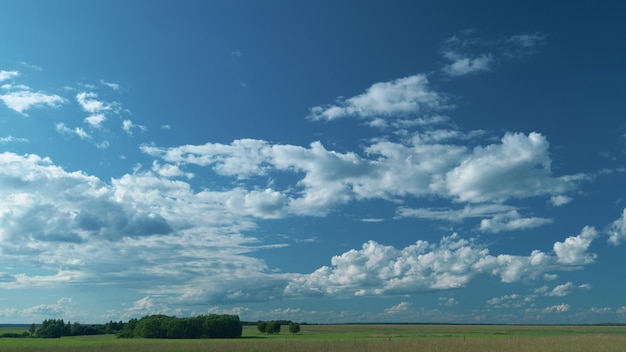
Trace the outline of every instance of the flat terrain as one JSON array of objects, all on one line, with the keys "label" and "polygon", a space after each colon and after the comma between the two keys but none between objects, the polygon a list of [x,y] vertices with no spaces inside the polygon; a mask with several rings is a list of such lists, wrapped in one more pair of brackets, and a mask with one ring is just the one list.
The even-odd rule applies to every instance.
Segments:
[{"label": "flat terrain", "polygon": [[[165,340],[141,339],[118,339],[112,335],[69,337],[54,339],[22,338],[23,339],[5,338],[0,339],[0,352],[15,351],[25,352],[36,351],[61,351],[65,352],[92,351],[125,351],[132,352],[155,351],[297,351],[301,352],[316,351],[394,351],[398,352],[409,351],[549,351],[624,351],[626,347],[626,326],[541,326],[487,325],[356,325],[302,325],[300,334],[290,335],[286,326],[282,327],[282,333],[275,335],[265,335],[257,332],[256,327],[245,325],[242,339]],[[0,329],[0,333],[25,331],[25,329]]]}]

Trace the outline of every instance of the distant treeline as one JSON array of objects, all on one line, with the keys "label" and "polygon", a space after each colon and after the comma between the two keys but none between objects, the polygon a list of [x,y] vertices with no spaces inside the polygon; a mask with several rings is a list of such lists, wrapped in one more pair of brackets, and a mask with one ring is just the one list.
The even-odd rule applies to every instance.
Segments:
[{"label": "distant treeline", "polygon": [[242,324],[237,315],[220,315],[212,314],[210,315],[202,315],[195,317],[183,318],[179,318],[163,315],[156,315],[146,316],[138,320],[133,318],[125,325],[123,330],[118,335],[117,337],[128,338],[136,337],[153,338],[189,339],[206,338],[236,338],[241,337],[242,331]]},{"label": "distant treeline", "polygon": [[63,319],[48,319],[43,321],[41,325],[31,324],[25,332],[21,333],[9,332],[0,335],[0,337],[13,338],[37,337],[44,338],[59,338],[63,336],[114,334],[121,338],[132,338],[136,337],[149,338],[191,339],[202,338],[234,338],[241,337],[243,326],[237,315],[222,315],[212,314],[194,317],[184,318],[162,315],[153,315],[145,316],[140,319],[130,319],[127,323],[111,321],[105,324],[95,324],[65,323]]}]

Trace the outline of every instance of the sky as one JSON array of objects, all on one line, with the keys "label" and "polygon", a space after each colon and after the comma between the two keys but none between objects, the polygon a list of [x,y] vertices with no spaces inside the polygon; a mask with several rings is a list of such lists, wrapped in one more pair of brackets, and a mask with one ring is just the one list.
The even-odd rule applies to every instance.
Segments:
[{"label": "sky", "polygon": [[246,321],[282,319],[314,323],[377,322],[508,323],[535,324],[626,322],[626,78],[624,45],[626,5],[619,0],[594,3],[563,1],[240,1],[24,1],[10,0],[0,3],[0,323],[31,323],[54,317],[86,323],[126,320],[152,314],[191,316],[202,314],[237,314]]}]

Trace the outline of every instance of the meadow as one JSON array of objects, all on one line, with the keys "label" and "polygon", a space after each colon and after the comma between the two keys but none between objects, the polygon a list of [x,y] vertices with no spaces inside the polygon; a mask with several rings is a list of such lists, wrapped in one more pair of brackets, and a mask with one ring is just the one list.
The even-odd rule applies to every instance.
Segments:
[{"label": "meadow", "polygon": [[[319,351],[357,351],[361,352],[388,351],[402,352],[407,351],[499,351],[626,351],[626,326],[536,326],[496,325],[401,325],[349,324],[345,325],[302,325],[300,334],[290,335],[285,326],[280,334],[272,335],[260,334],[254,326],[245,326],[242,338],[230,339],[171,340],[153,339],[119,339],[112,335],[62,337],[58,339],[24,338],[0,338],[0,351],[40,352],[117,351],[125,352],[164,351],[271,351],[275,352],[288,351],[308,352]],[[10,332],[20,332],[26,330],[11,328]],[[9,330],[0,329],[0,334]]]}]

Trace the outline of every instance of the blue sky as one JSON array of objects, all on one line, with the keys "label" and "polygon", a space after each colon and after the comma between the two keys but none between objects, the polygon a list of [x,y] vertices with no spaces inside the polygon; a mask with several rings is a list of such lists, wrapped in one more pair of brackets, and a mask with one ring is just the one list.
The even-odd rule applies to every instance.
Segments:
[{"label": "blue sky", "polygon": [[60,1],[4,1],[0,7],[0,309],[0,323],[28,323],[56,317],[83,322],[117,321],[157,313],[181,316],[214,313],[239,314],[243,320],[278,319],[313,322],[588,323],[626,321],[625,261],[626,239],[626,127],[623,4],[614,1],[590,5],[562,2],[436,1],[326,1],[304,2],[282,1],[91,1]]}]

